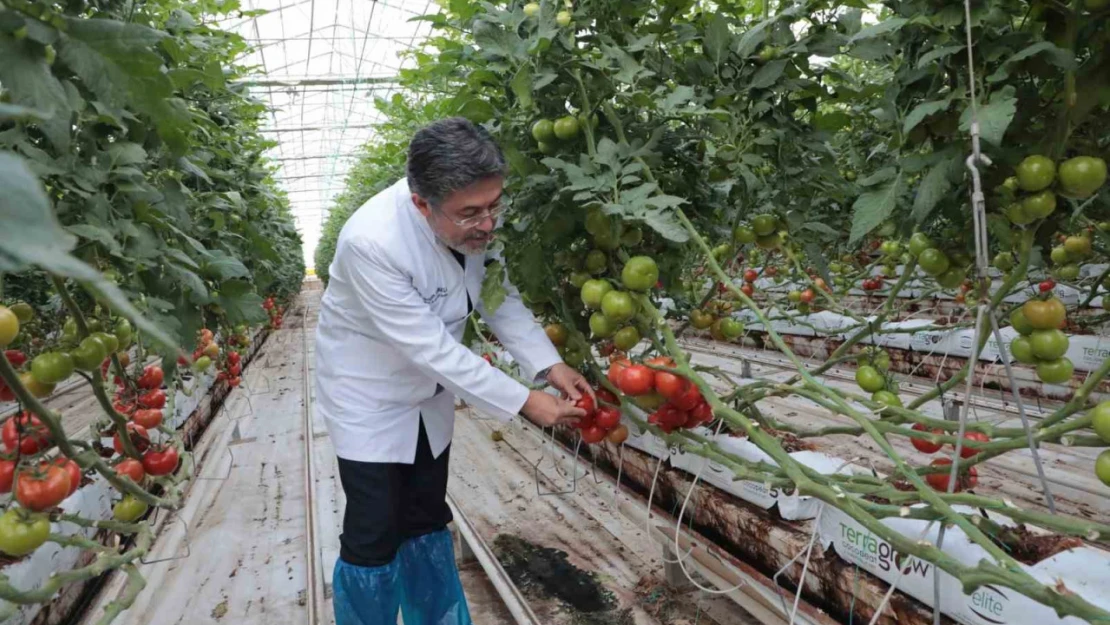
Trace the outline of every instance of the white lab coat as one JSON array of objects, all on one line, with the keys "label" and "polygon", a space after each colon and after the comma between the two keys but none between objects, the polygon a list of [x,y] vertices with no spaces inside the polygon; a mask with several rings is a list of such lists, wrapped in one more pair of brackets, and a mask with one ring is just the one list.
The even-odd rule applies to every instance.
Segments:
[{"label": "white lab coat", "polygon": [[[562,359],[513,286],[506,284],[509,295],[493,315],[486,312],[479,298],[487,256],[467,256],[465,273],[448,248],[438,241],[411,199],[407,182],[404,178],[359,207],[341,231],[319,317],[316,334],[316,410],[324,419],[338,456],[353,461],[411,463],[415,460],[420,414],[423,418],[432,453],[437,457],[449,446],[453,432],[455,394],[483,411],[507,421],[519,412],[528,397],[528,389],[461,344],[467,316],[467,291],[476,309],[517,361],[528,380]],[[436,395],[437,382],[446,390]]]}]

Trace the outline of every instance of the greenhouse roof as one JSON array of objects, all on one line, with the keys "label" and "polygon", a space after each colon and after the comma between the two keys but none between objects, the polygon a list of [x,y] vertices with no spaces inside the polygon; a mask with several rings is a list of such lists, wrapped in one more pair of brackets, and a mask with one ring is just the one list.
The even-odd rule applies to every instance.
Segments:
[{"label": "greenhouse roof", "polygon": [[293,213],[304,240],[305,261],[310,267],[321,228],[334,196],[342,190],[347,172],[360,147],[372,137],[379,117],[373,98],[386,97],[396,90],[398,70],[410,60],[401,58],[401,53],[418,45],[430,32],[430,23],[410,20],[431,10],[431,0],[243,0],[243,10],[267,10],[265,15],[224,20],[219,26],[242,36],[256,48],[240,60],[256,69],[247,79],[253,94],[272,106],[263,131],[279,143],[269,154],[281,167],[280,182],[289,195]]}]

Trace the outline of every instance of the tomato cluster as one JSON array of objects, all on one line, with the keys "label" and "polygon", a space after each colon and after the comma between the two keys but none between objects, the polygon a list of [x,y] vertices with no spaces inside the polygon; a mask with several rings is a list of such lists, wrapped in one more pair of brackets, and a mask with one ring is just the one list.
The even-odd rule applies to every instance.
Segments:
[{"label": "tomato cluster", "polygon": [[595,393],[597,398],[602,404],[596,405],[594,399],[587,395],[581,396],[576,405],[587,413],[580,419],[577,426],[581,433],[582,440],[588,444],[593,444],[606,440],[619,445],[627,440],[629,433],[627,426],[621,424],[621,413],[619,399],[606,389],[597,389]]},{"label": "tomato cluster", "polygon": [[[537,148],[544,155],[550,156],[556,154],[561,147],[572,145],[578,137],[583,126],[590,124],[592,128],[596,128],[599,122],[596,115],[587,117],[584,113],[577,115],[566,115],[553,120],[549,119],[539,119],[532,124],[531,133]],[[559,17],[563,20],[563,13],[566,13],[566,22],[569,23],[569,13],[561,12]]]},{"label": "tomato cluster", "polygon": [[284,307],[277,304],[272,296],[268,296],[263,302],[262,307],[267,313],[270,319],[270,329],[280,329],[283,324],[283,317]]},{"label": "tomato cluster", "polygon": [[1036,365],[1036,373],[1040,381],[1051,384],[1062,384],[1071,379],[1074,369],[1073,363],[1065,355],[1069,347],[1069,338],[1061,329],[1066,327],[1066,308],[1059,299],[1050,296],[1043,299],[1031,299],[1013,311],[1010,316],[1011,325],[1020,336],[1013,339],[1009,345],[1011,357],[1021,363]]},{"label": "tomato cluster", "polygon": [[[1110,444],[1110,401],[1103,401],[1090,411],[1091,425],[1097,436],[1105,443]],[[1110,486],[1110,449],[1104,449],[1096,459],[1095,470],[1097,477],[1105,484]]]},{"label": "tomato cluster", "polygon": [[1015,169],[1015,176],[1006,180],[999,191],[1004,201],[1013,201],[1005,210],[1006,215],[1014,225],[1027,225],[1051,215],[1057,210],[1057,194],[1079,200],[1088,199],[1105,184],[1107,177],[1107,165],[1103,159],[1089,156],[1078,156],[1057,164],[1044,155],[1034,154],[1023,159]]},{"label": "tomato cluster", "polygon": [[659,272],[654,260],[645,256],[630,258],[621,271],[621,282],[626,290],[615,289],[609,281],[604,279],[588,279],[581,285],[580,294],[582,302],[586,309],[594,311],[589,318],[589,327],[594,340],[612,339],[615,347],[622,350],[629,350],[641,341],[640,331],[633,325],[629,324],[639,312],[639,306],[632,292],[645,291],[653,287],[658,280]]},{"label": "tomato cluster", "polygon": [[608,372],[608,379],[626,395],[634,397],[637,404],[646,410],[653,410],[647,421],[668,433],[681,428],[694,428],[713,420],[713,411],[696,386],[685,378],[670,372],[656,369],[648,366],[663,367],[674,367],[674,361],[666,357],[656,357],[646,361],[647,364],[633,364],[629,359],[618,359],[612,363]]}]

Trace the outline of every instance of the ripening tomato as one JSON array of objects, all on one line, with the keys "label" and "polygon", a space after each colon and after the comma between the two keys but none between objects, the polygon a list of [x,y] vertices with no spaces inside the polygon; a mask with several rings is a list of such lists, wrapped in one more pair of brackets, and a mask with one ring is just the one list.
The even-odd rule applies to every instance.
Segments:
[{"label": "ripening tomato", "polygon": [[5,448],[10,452],[14,452],[18,446],[20,454],[27,455],[34,454],[48,447],[51,441],[50,432],[46,425],[41,422],[37,416],[26,411],[8,419],[0,430],[0,437],[3,441]]},{"label": "ripening tomato", "polygon": [[14,478],[14,473],[17,466],[15,460],[5,459],[0,459],[0,493],[8,493],[12,490]]},{"label": "ripening tomato", "polygon": [[141,483],[145,475],[145,469],[140,461],[132,458],[124,458],[115,466],[115,471],[119,476],[129,478],[137,484]]},{"label": "ripening tomato", "polygon": [[709,328],[716,319],[715,315],[700,309],[690,312],[690,323],[695,329],[702,330]]},{"label": "ripening tomato", "polygon": [[133,422],[149,430],[156,428],[160,425],[163,419],[163,411],[160,409],[141,409],[136,411],[132,417]]},{"label": "ripening tomato", "polygon": [[1046,300],[1031,300],[1024,303],[1021,309],[1023,315],[1033,329],[1044,330],[1059,328],[1066,319],[1066,308],[1059,299],[1053,297]]},{"label": "ripening tomato", "polygon": [[[130,440],[137,451],[141,454],[149,448],[150,444],[150,439],[148,434],[146,428],[133,422],[129,422],[126,427]],[[113,436],[113,447],[118,454],[124,454],[124,449],[118,431]]]},{"label": "ripening tomato", "polygon": [[[550,341],[557,347],[565,345],[569,335],[567,328],[563,324],[557,323],[551,323],[544,327],[545,332]],[[229,362],[231,360],[229,354]],[[236,363],[239,361],[236,358]]]},{"label": "ripening tomato", "polygon": [[744,271],[743,277],[745,282],[753,283],[758,277],[758,273],[753,269],[748,269]]},{"label": "ripening tomato", "polygon": [[622,424],[611,429],[606,437],[608,441],[616,445],[621,445],[627,440],[629,433],[628,427]]},{"label": "ripening tomato", "polygon": [[594,421],[597,426],[608,431],[620,424],[621,416],[620,410],[616,408],[607,406],[602,406],[596,410],[594,417]]},{"label": "ripening tomato", "polygon": [[[949,484],[949,473],[952,462],[949,458],[936,458],[929,465],[933,467],[947,469],[942,473],[932,473],[925,476],[925,480],[933,489],[943,492],[947,492]],[[973,466],[966,470],[966,472],[957,476],[957,482],[952,492],[960,492],[966,488],[973,488],[977,483],[977,469]]]},{"label": "ripening tomato", "polygon": [[214,339],[214,335],[212,331],[206,328],[204,328],[198,332],[198,342],[201,346],[206,345]]},{"label": "ripening tomato", "polygon": [[618,386],[624,394],[632,396],[645,395],[652,392],[654,385],[654,377],[655,371],[643,365],[636,364],[636,365],[627,366],[620,374]]},{"label": "ripening tomato", "polygon": [[812,288],[808,288],[801,292],[800,297],[800,301],[803,303],[812,303],[816,296],[815,292]]},{"label": "ripening tomato", "polygon": [[[938,451],[942,448],[942,444],[938,441],[930,441],[925,439],[915,438],[911,438],[912,445],[919,451],[930,454]],[[925,432],[927,429],[925,425],[917,422],[912,429],[918,431]],[[939,429],[933,429],[931,433],[937,435],[943,434],[943,430]]]},{"label": "ripening tomato", "polygon": [[990,442],[989,436],[984,433],[973,431],[964,433],[964,442],[961,451],[961,458],[969,458],[979,453],[980,448],[975,443],[986,443]]},{"label": "ripening tomato", "polygon": [[746,296],[750,298],[754,293],[754,289],[751,283],[746,283],[740,287],[740,291]]},{"label": "ripening tomato", "polygon": [[590,444],[595,444],[604,440],[607,434],[606,430],[596,425],[594,425],[580,431],[583,442]]},{"label": "ripening tomato", "polygon": [[607,375],[608,380],[616,387],[621,388],[620,380],[622,372],[631,365],[631,361],[626,358],[622,358],[612,362]]},{"label": "ripening tomato", "polygon": [[173,445],[167,445],[151,449],[144,454],[142,460],[142,464],[145,471],[149,474],[155,476],[167,475],[173,472],[177,468],[179,457],[177,450]]},{"label": "ripening tomato", "polygon": [[20,505],[30,510],[38,512],[55,507],[70,495],[70,473],[64,468],[55,464],[43,463],[34,470],[24,470],[19,473],[15,489],[15,496]]}]

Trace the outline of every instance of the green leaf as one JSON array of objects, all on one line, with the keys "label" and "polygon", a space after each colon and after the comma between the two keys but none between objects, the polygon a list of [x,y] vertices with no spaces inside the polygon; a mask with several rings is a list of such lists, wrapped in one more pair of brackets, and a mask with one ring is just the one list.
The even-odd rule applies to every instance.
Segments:
[{"label": "green leaf", "polygon": [[754,89],[765,88],[769,87],[775,83],[783,73],[788,62],[788,59],[779,59],[768,63],[762,67],[755,73],[749,86]]},{"label": "green leaf", "polygon": [[104,228],[88,223],[74,224],[66,227],[66,230],[82,238],[100,243],[112,254],[120,254],[122,251],[120,245],[115,239],[111,232]]},{"label": "green leaf", "polygon": [[884,182],[894,177],[899,171],[893,167],[885,167],[859,180],[858,184],[862,186],[872,186],[879,183]]},{"label": "green leaf", "polygon": [[208,250],[209,259],[203,263],[203,269],[204,273],[216,279],[225,280],[242,277],[249,278],[250,274],[249,270],[244,266],[240,260],[219,250]]},{"label": "green leaf", "polygon": [[47,116],[67,113],[67,98],[61,83],[57,80],[41,54],[33,53],[33,48],[11,39],[8,33],[0,32],[0,72],[0,82],[12,96],[14,102],[37,109]]},{"label": "green leaf", "polygon": [[245,280],[230,280],[221,283],[217,302],[227,315],[229,323],[236,325],[244,323],[251,324],[265,321],[267,315],[262,307],[263,298],[256,293],[252,284]]},{"label": "green leaf", "polygon": [[473,97],[469,97],[458,104],[458,108],[455,111],[457,114],[479,124],[488,121],[494,117],[496,113],[492,105],[487,101],[483,99]]},{"label": "green leaf", "polygon": [[940,201],[948,192],[952,186],[948,178],[948,171],[952,166],[952,161],[947,161],[934,165],[922,179],[917,190],[914,202],[912,217],[917,223],[922,223]]},{"label": "green leaf", "polygon": [[139,164],[144,163],[147,158],[147,153],[141,146],[135,143],[127,142],[119,142],[109,146],[107,150],[113,166],[121,166]]},{"label": "green leaf", "polygon": [[917,64],[918,69],[922,68],[931,63],[940,59],[961,51],[966,47],[962,45],[955,45],[936,48],[922,55]]},{"label": "green leaf", "polygon": [[871,191],[860,196],[853,205],[853,220],[850,235],[849,244],[853,244],[861,239],[890,216],[897,204],[898,197],[902,190],[902,179],[900,174],[881,188]]},{"label": "green leaf", "polygon": [[729,46],[731,42],[731,33],[727,20],[718,13],[714,13],[710,19],[705,31],[704,42],[705,54],[714,64],[719,66],[727,57]]},{"label": "green leaf", "polygon": [[190,270],[171,262],[166,264],[166,269],[177,278],[186,289],[198,297],[193,301],[207,301],[209,292],[205,283],[196,273]]},{"label": "green leaf", "polygon": [[693,88],[687,85],[678,85],[659,105],[665,110],[674,110],[687,103],[695,97],[695,92]]},{"label": "green leaf", "polygon": [[487,314],[493,315],[505,300],[508,294],[504,284],[505,280],[505,266],[500,260],[496,260],[487,265],[481,288],[480,297]]},{"label": "green leaf", "polygon": [[1020,61],[1038,54],[1043,54],[1051,64],[1068,71],[1074,71],[1077,66],[1074,54],[1047,41],[1041,41],[1031,45],[1016,53],[1002,64],[987,80],[992,83],[1000,82],[1009,78],[1011,70]]},{"label": "green leaf", "polygon": [[849,40],[849,45],[859,41],[876,37],[899,30],[910,21],[908,19],[899,17],[894,17],[864,28],[854,35]]},{"label": "green leaf", "polygon": [[[989,103],[978,108],[978,117],[980,129],[980,135],[983,140],[997,146],[1001,146],[1003,137],[1015,114],[1017,100],[1012,86],[1008,86],[993,94]],[[972,111],[970,106],[964,110],[960,120],[960,131],[970,131]]]},{"label": "green leaf", "polygon": [[947,109],[952,101],[949,99],[925,102],[919,104],[905,116],[902,133],[907,134],[927,117],[931,115]]},{"label": "green leaf", "polygon": [[0,102],[0,121],[5,121],[9,120],[16,121],[23,121],[44,120],[49,118],[50,114],[35,108]]},{"label": "green leaf", "polygon": [[852,118],[846,113],[842,111],[833,111],[829,112],[819,112],[814,118],[814,125],[816,129],[826,132],[835,132],[847,127],[851,124]]},{"label": "green leaf", "polygon": [[519,100],[521,106],[527,109],[532,108],[533,104],[532,91],[532,72],[529,65],[523,64],[515,74],[510,84],[513,92]]}]

